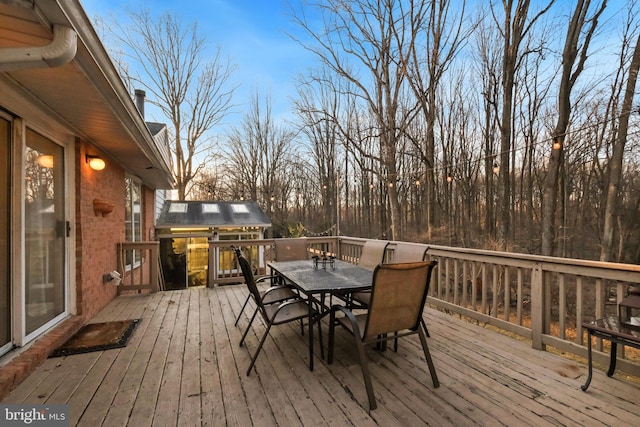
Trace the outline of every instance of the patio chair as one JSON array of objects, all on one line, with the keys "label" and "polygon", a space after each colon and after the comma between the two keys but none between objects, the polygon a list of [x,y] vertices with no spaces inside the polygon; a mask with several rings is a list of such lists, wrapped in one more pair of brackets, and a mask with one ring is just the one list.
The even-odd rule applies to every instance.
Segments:
[{"label": "patio chair", "polygon": [[[426,247],[417,246],[404,243],[397,243],[394,248],[391,263],[416,262],[423,261],[426,255]],[[353,299],[366,307],[369,303],[371,292],[369,291],[354,292]],[[370,253],[367,257],[368,260],[364,262],[368,265],[377,258],[378,260],[378,264],[382,262],[384,257],[384,252],[389,243],[387,243],[382,251],[382,257],[374,251],[370,251]],[[378,252],[379,248],[383,245],[378,245]],[[366,251],[363,247],[363,253]]]},{"label": "patio chair", "polygon": [[417,262],[422,261],[425,259],[427,248],[426,246],[421,246],[404,243],[397,243],[393,251],[392,256],[391,262],[394,263]]},{"label": "patio chair", "polygon": [[[301,238],[283,238],[275,239],[275,261],[280,262],[303,260],[309,259],[308,244],[306,236]],[[275,277],[281,284],[285,284],[282,277]]]},{"label": "patio chair", "polygon": [[[263,276],[257,279],[254,279],[257,285],[268,280],[270,283],[269,293],[266,295],[266,290],[260,292],[264,304],[270,304],[279,302],[298,297],[298,293],[296,293],[292,287],[282,284],[274,286],[271,276]],[[235,319],[234,326],[237,326],[240,319],[252,296],[253,295],[249,292],[240,311]],[[232,246],[237,258],[242,253],[240,249]],[[255,312],[253,316],[255,318]]]},{"label": "patio chair", "polygon": [[369,240],[364,243],[358,263],[358,265],[370,270],[374,270],[384,259],[386,250],[389,243],[388,241],[376,240]]},{"label": "patio chair", "polygon": [[[439,387],[439,382],[430,353],[421,321],[423,310],[427,296],[432,271],[437,261],[424,261],[415,263],[382,264],[374,270],[372,286],[371,304],[367,313],[354,315],[347,307],[336,305],[331,308],[330,319],[328,365],[333,362],[335,336],[335,327],[340,324],[353,335],[359,358],[368,397],[370,410],[374,410],[377,406],[364,347],[365,345],[381,343],[391,339],[401,338],[417,334],[419,337],[434,387]],[[344,313],[343,317],[336,317],[337,312]],[[388,336],[393,333],[398,336]]]},{"label": "patio chair", "polygon": [[[252,358],[249,366],[247,370],[247,376],[249,376],[252,369],[260,352],[272,326],[284,324],[291,322],[300,320],[301,322],[306,318],[317,315],[317,311],[311,306],[312,302],[298,297],[284,301],[279,303],[265,304],[263,299],[267,299],[274,288],[270,288],[263,293],[259,291],[255,282],[250,263],[238,249],[236,254],[247,285],[251,294],[256,302],[257,308],[245,330],[240,341],[241,347],[258,312],[260,313],[266,326],[266,329]],[[322,350],[322,341],[321,322],[317,321],[321,348]],[[305,331],[303,325],[301,330]]]},{"label": "patio chair", "polygon": [[[425,260],[427,247],[413,245],[405,243],[397,243],[393,251],[392,263],[419,262]],[[424,328],[427,337],[430,337],[429,331],[423,318],[421,318],[421,322]],[[397,338],[394,342],[394,350],[397,351]],[[364,304],[368,305],[369,301],[362,298]]]},{"label": "patio chair", "polygon": [[302,237],[303,238],[287,238],[275,239],[275,261],[281,262],[288,261],[308,259],[308,254],[307,247],[308,243],[306,238]]},{"label": "patio chair", "polygon": [[[373,240],[367,240],[363,246],[360,258],[357,264],[360,266],[373,271],[377,266],[383,262],[388,244],[389,246],[389,241]],[[362,291],[356,292],[351,295],[351,299],[364,307],[368,306],[368,304],[370,297],[370,291]]]}]

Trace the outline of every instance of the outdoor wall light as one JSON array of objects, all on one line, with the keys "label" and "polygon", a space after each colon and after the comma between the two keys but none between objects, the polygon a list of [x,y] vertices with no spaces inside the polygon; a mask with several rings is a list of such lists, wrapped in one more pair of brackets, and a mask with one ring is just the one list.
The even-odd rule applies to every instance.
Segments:
[{"label": "outdoor wall light", "polygon": [[87,164],[94,170],[99,171],[104,169],[106,165],[104,160],[100,157],[95,155],[90,155],[88,154],[85,156]]}]

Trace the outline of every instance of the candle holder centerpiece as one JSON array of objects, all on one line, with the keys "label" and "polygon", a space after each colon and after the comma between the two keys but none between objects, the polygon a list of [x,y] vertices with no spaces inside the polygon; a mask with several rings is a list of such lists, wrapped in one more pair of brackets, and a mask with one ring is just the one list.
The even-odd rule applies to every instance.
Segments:
[{"label": "candle holder centerpiece", "polygon": [[326,270],[328,265],[332,270],[335,270],[335,256],[331,255],[327,255],[326,251],[322,251],[321,255],[316,255],[312,256],[314,266],[314,270],[318,270],[320,268]]}]

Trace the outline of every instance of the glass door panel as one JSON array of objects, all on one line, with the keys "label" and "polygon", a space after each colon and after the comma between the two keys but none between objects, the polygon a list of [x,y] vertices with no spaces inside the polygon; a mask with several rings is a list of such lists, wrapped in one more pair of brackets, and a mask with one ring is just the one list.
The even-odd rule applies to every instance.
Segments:
[{"label": "glass door panel", "polygon": [[207,237],[188,238],[188,257],[187,261],[188,273],[188,282],[189,286],[207,286],[208,270],[208,248],[209,246]]},{"label": "glass door panel", "polygon": [[65,220],[64,193],[64,151],[62,147],[31,130],[27,129],[26,134],[25,169],[25,197],[24,201],[25,221],[25,285],[24,308],[26,329],[25,335],[30,334],[65,311],[65,247],[67,232],[67,224]]},{"label": "glass door panel", "polygon": [[163,262],[163,271],[166,289],[171,290],[182,289],[186,288],[187,265],[186,254],[186,246],[187,238],[181,237],[165,238],[160,239],[160,255]]},{"label": "glass door panel", "polygon": [[10,349],[12,340],[11,331],[11,319],[12,315],[11,304],[11,293],[9,267],[10,222],[11,213],[10,190],[10,145],[11,127],[9,121],[0,117],[0,208],[2,212],[0,215],[0,356]]}]

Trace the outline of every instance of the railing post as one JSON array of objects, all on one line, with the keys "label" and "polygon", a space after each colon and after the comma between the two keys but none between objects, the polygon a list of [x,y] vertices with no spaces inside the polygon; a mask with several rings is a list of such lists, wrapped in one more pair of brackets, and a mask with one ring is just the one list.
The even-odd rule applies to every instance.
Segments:
[{"label": "railing post", "polygon": [[545,297],[544,274],[542,266],[537,262],[531,272],[531,319],[532,347],[539,350],[544,350],[545,347],[542,341],[542,337],[544,332],[545,318]]},{"label": "railing post", "polygon": [[159,261],[159,242],[153,242],[150,246],[150,260],[148,260],[149,266],[150,283],[151,287],[151,292],[154,293],[158,292],[159,288],[158,284],[159,282],[159,267],[158,269]]},{"label": "railing post", "polygon": [[216,261],[216,257],[217,249],[213,244],[212,246],[213,240],[208,240],[208,270],[207,287],[213,288],[216,284],[216,279],[218,276],[218,270],[217,272],[218,264]]}]

